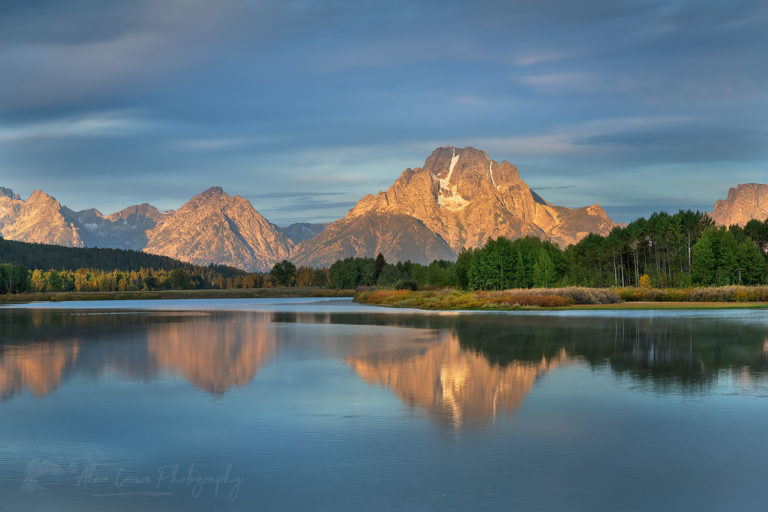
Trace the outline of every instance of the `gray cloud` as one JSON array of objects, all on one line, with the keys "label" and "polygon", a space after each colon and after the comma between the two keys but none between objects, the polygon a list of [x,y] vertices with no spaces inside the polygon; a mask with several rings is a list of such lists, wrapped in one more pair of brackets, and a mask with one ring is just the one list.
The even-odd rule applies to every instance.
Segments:
[{"label": "gray cloud", "polygon": [[310,211],[315,212],[323,210],[337,210],[340,208],[351,209],[356,203],[352,201],[340,201],[336,202],[316,200],[306,197],[301,200],[294,202],[290,204],[277,207],[263,209],[264,212],[282,213],[303,212]]},{"label": "gray cloud", "polygon": [[550,190],[562,190],[571,189],[575,188],[575,185],[560,185],[558,186],[546,186],[538,187],[532,186],[531,189],[535,191]]},{"label": "gray cloud", "polygon": [[767,42],[768,5],[759,0],[586,1],[528,0],[394,2],[294,1],[119,0],[107,3],[91,0],[29,2],[10,0],[0,6],[0,183],[24,194],[41,187],[75,208],[96,206],[106,212],[146,200],[171,209],[212,184],[253,199],[275,221],[327,219],[342,215],[355,199],[389,186],[406,167],[420,166],[435,145],[473,145],[518,165],[522,177],[546,192],[549,201],[575,206],[600,202],[639,211],[665,204],[708,204],[737,182],[765,181],[768,98],[768,71],[764,55]]}]

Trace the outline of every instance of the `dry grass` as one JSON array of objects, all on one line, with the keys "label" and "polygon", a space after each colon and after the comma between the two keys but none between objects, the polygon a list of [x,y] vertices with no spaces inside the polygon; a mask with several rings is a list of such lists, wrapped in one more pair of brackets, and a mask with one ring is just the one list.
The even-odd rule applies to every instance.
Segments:
[{"label": "dry grass", "polygon": [[616,292],[621,299],[630,302],[640,301],[663,302],[763,302],[768,301],[768,286],[725,286],[721,287],[709,287],[673,289],[617,288]]},{"label": "dry grass", "polygon": [[492,292],[520,296],[544,296],[555,295],[571,299],[573,304],[581,305],[588,304],[611,304],[623,301],[614,290],[610,289],[595,288],[575,287],[567,287],[565,288],[546,288],[524,289],[513,289],[500,292]]},{"label": "dry grass", "polygon": [[439,289],[418,291],[402,290],[383,290],[361,291],[356,294],[355,300],[362,303],[402,308],[410,308],[434,310],[511,310],[531,308],[541,308],[566,307],[577,303],[573,298],[552,292],[546,293],[546,290],[527,290],[483,291],[471,292],[452,289]]},{"label": "dry grass", "polygon": [[450,289],[412,291],[408,290],[377,290],[373,289],[359,290],[355,297],[356,302],[393,307],[435,310],[511,310],[545,308],[668,309],[700,309],[746,307],[768,307],[768,286],[727,286],[722,287],[671,289],[621,288],[613,289],[578,288],[542,289],[515,289],[500,291],[479,291],[473,292]]}]

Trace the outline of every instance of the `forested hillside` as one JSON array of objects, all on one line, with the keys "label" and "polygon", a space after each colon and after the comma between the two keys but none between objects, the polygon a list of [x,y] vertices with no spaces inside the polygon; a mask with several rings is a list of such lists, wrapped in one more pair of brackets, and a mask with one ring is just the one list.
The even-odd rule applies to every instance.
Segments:
[{"label": "forested hillside", "polygon": [[220,265],[197,266],[170,258],[131,250],[90,248],[77,248],[12,241],[0,239],[0,294],[33,291],[108,291],[207,288],[228,288],[245,280],[256,282],[253,277],[249,280],[244,271]]},{"label": "forested hillside", "polygon": [[5,240],[0,237],[0,262],[19,264],[31,269],[41,269],[72,270],[83,268],[98,270],[106,270],[137,271],[143,268],[158,270],[184,269],[190,271],[196,268],[212,270],[225,278],[243,275],[243,271],[226,266],[216,265],[201,267],[163,256],[154,255],[132,250],[93,248],[78,248]]}]

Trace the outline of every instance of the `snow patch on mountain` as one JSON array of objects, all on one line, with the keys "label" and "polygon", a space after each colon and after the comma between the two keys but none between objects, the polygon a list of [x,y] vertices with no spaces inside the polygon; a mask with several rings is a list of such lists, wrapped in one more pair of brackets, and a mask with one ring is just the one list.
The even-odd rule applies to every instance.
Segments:
[{"label": "snow patch on mountain", "polygon": [[491,161],[493,160],[489,161],[489,174],[491,181],[493,185],[497,190],[501,191],[501,190],[497,184],[496,184],[494,179],[492,167],[493,161]]},{"label": "snow patch on mountain", "polygon": [[449,168],[449,172],[445,178],[439,179],[440,189],[438,195],[438,203],[441,208],[445,208],[452,211],[460,211],[470,203],[458,193],[456,185],[450,185],[450,181],[455,167],[460,157],[460,154],[456,154],[454,149]]}]

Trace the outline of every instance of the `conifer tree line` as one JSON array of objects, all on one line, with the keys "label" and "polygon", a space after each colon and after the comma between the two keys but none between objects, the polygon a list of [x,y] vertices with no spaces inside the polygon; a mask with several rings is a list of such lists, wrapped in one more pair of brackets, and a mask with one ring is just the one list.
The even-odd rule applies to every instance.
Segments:
[{"label": "conifer tree line", "polygon": [[203,268],[219,274],[224,278],[234,277],[246,274],[241,270],[222,265],[211,265],[204,267],[183,262],[169,257],[156,255],[134,250],[103,248],[80,248],[5,240],[0,237],[0,262],[5,262],[23,265],[29,269],[50,269],[63,270],[88,269],[110,271],[134,271],[142,268],[158,270],[168,270],[181,269],[191,273]]},{"label": "conifer tree line", "polygon": [[717,227],[708,215],[698,211],[682,210],[675,214],[655,213],[647,219],[641,217],[624,227],[615,227],[607,237],[591,235],[563,251],[565,265],[563,276],[570,284],[596,287],[613,286],[640,286],[644,275],[653,287],[715,286],[766,284],[766,250],[768,246],[768,221],[751,220],[744,226]]},{"label": "conifer tree line", "polygon": [[92,248],[76,248],[12,241],[0,239],[0,294],[34,291],[119,291],[206,288],[223,288],[246,276],[244,271],[221,265],[199,266],[164,257],[131,250]]},{"label": "conifer tree line", "polygon": [[481,248],[463,250],[454,261],[437,260],[427,265],[410,262],[389,263],[380,253],[377,258],[345,258],[324,269],[298,268],[288,260],[277,263],[269,273],[248,273],[226,266],[196,266],[169,258],[119,249],[73,248],[0,240],[0,293],[16,293],[28,291],[119,291],[202,288],[253,288],[275,286],[329,287],[339,289],[352,289],[363,286],[416,289],[423,287],[452,287],[474,290],[495,290],[518,288],[577,286],[596,287],[680,287],[767,284],[768,280],[766,258],[768,247],[768,221],[752,220],[744,226],[716,227],[708,214],[681,209],[677,214],[657,213],[613,229],[608,236],[589,235],[576,244],[563,249],[550,242],[531,237],[512,240],[501,238],[490,240]]}]

